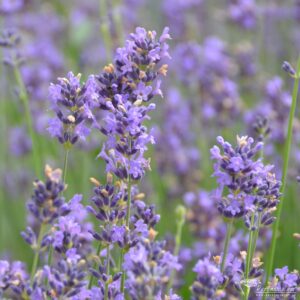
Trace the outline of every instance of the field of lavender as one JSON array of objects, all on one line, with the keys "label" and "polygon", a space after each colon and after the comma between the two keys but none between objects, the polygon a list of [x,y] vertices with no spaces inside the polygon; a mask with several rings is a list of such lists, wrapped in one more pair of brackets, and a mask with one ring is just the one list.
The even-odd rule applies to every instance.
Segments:
[{"label": "field of lavender", "polygon": [[0,0],[0,143],[0,299],[25,300],[95,300],[262,299],[296,299],[300,288],[300,200],[300,110],[297,104],[300,74],[300,0],[90,0],[86,1]]}]

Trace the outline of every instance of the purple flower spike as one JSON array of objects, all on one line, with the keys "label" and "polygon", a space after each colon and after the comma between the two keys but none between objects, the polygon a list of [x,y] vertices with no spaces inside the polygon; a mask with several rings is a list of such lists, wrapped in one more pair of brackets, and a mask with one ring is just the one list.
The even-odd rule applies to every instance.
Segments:
[{"label": "purple flower spike", "polygon": [[106,115],[101,125],[97,121],[95,125],[107,138],[99,156],[106,161],[107,167],[107,171],[113,173],[121,179],[127,179],[140,180],[144,175],[146,170],[150,168],[150,161],[144,157],[144,153],[147,149],[147,145],[154,142],[154,137],[143,124],[145,120],[149,119],[148,113],[155,108],[155,103],[145,104],[157,96],[162,96],[159,76],[166,75],[167,69],[167,65],[159,65],[162,59],[169,58],[167,40],[171,38],[166,27],[161,37],[157,39],[155,31],[147,31],[143,28],[138,27],[135,33],[132,33],[126,43],[126,46],[117,50],[113,64],[106,66],[103,71],[96,77],[98,81],[98,86],[94,94],[97,98],[98,104],[93,104],[95,109],[97,108],[106,112]]},{"label": "purple flower spike", "polygon": [[300,281],[300,277],[298,271],[294,271],[289,273],[288,267],[284,265],[284,267],[280,269],[280,268],[275,269],[275,275],[269,284],[270,288],[280,292],[280,294],[275,296],[274,300],[278,300],[282,299],[281,294],[282,296],[285,292],[288,296],[288,299],[295,300],[299,291]]},{"label": "purple flower spike", "polygon": [[[261,223],[266,226],[273,222],[274,218],[271,214],[279,201],[280,194],[279,190],[281,183],[276,179],[275,174],[271,173],[273,166],[263,164],[261,160],[254,157],[262,150],[263,143],[259,142],[255,144],[252,138],[245,136],[243,137],[237,137],[237,145],[235,148],[221,137],[216,138],[221,147],[222,151],[218,146],[214,146],[211,150],[211,158],[216,162],[214,166],[215,173],[212,175],[217,178],[219,185],[215,195],[218,202],[218,208],[222,215],[229,218],[238,218],[244,216],[244,220],[247,227],[250,228],[250,219],[253,212],[257,214],[262,213]],[[223,195],[224,187],[228,189],[228,195]]]},{"label": "purple flower spike", "polygon": [[83,84],[80,83],[80,73],[76,77],[72,72],[68,72],[67,78],[58,78],[58,84],[50,84],[49,92],[53,110],[57,116],[49,120],[49,125],[48,130],[51,136],[56,138],[67,147],[70,147],[80,139],[84,140],[89,134],[90,130],[87,123],[92,120],[93,117],[90,111],[89,107],[93,105],[88,103],[92,101],[93,89],[92,87],[94,86],[92,76],[87,82]]},{"label": "purple flower spike", "polygon": [[[142,299],[149,296],[159,299],[167,284],[172,270],[178,270],[182,267],[177,261],[177,257],[175,257],[169,252],[164,250],[164,243],[146,240],[142,242],[138,243],[135,247],[131,248],[125,256],[125,260],[123,266],[127,275],[126,286],[131,299]],[[179,298],[170,298],[174,300]]]},{"label": "purple flower spike", "polygon": [[229,5],[229,16],[232,21],[237,24],[248,30],[251,30],[255,28],[257,23],[258,16],[258,8],[256,5],[255,0],[238,0],[236,1],[230,1],[233,3]]}]

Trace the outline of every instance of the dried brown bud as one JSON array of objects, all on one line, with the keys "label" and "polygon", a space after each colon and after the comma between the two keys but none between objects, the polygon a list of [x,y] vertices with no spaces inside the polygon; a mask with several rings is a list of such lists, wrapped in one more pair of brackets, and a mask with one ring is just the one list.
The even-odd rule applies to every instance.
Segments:
[{"label": "dried brown bud", "polygon": [[114,66],[111,64],[108,65],[103,68],[103,71],[109,73],[113,73],[114,71]]},{"label": "dried brown bud", "polygon": [[101,184],[98,180],[93,177],[91,177],[90,180],[90,182],[94,184],[96,186],[100,186]]},{"label": "dried brown bud", "polygon": [[166,76],[168,71],[168,66],[169,65],[165,64],[163,65],[162,65],[158,72],[161,74],[161,75]]}]

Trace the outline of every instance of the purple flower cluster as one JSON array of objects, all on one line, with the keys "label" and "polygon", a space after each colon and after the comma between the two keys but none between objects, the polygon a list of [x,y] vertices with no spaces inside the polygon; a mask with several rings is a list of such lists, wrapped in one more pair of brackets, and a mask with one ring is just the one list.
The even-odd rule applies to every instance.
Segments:
[{"label": "purple flower cluster", "polygon": [[52,224],[54,220],[58,218],[59,216],[67,214],[69,212],[69,208],[68,208],[64,198],[61,194],[65,190],[65,185],[62,181],[61,177],[63,172],[59,169],[53,170],[50,166],[46,165],[45,170],[46,181],[35,180],[33,184],[34,188],[34,193],[32,197],[27,206],[29,211],[35,218],[39,223]]},{"label": "purple flower cluster", "polygon": [[216,206],[212,195],[206,191],[200,190],[196,192],[187,192],[184,196],[184,202],[188,209],[187,214],[187,220],[190,229],[193,234],[197,239],[194,245],[193,253],[196,258],[204,257],[209,252],[213,254],[220,253],[221,249],[222,249],[226,226],[220,216]]},{"label": "purple flower cluster", "polygon": [[[238,292],[242,292],[243,281],[245,278],[246,254],[247,252],[241,251],[238,256],[230,253],[229,254],[226,260],[224,272],[224,278],[227,283],[226,288],[227,286],[227,294],[231,293],[237,297],[238,297]],[[262,263],[259,257],[254,257],[250,263],[250,271],[247,280],[257,280],[263,275],[264,271],[262,267]]]},{"label": "purple flower cluster", "polygon": [[0,41],[0,47],[3,48],[3,63],[6,65],[13,66],[17,66],[22,64],[23,60],[21,53],[19,49],[19,46],[21,42],[21,38],[19,34],[15,29],[9,28],[10,29],[5,29],[1,32]]},{"label": "purple flower cluster", "polygon": [[178,0],[163,0],[162,3],[162,9],[165,15],[166,20],[168,25],[169,24],[176,39],[185,39],[191,32],[194,22],[199,22],[200,18],[198,16],[203,14],[203,0],[184,0],[186,1]]},{"label": "purple flower cluster", "polygon": [[240,98],[238,87],[235,81],[235,76],[237,67],[234,62],[234,59],[228,54],[227,47],[223,41],[216,37],[207,37],[201,46],[195,42],[179,44],[174,51],[174,60],[179,61],[175,66],[175,73],[179,80],[185,85],[192,83],[191,89],[196,91],[201,100],[201,113],[202,121],[215,121],[219,124],[229,123],[233,118],[237,117],[241,107]]},{"label": "purple flower cluster", "polygon": [[[223,273],[220,269],[221,256],[214,256],[213,259],[209,256],[199,260],[193,269],[193,270],[197,275],[196,279],[191,288],[194,298],[192,299],[198,299],[202,297],[206,297],[206,299],[226,299],[232,297],[238,297],[242,291],[242,286],[244,278],[244,274],[246,253],[241,251],[240,255],[229,254],[226,260],[225,267]],[[251,264],[251,270],[248,279],[254,280],[258,280],[263,273],[263,269],[261,267],[262,263],[259,258],[254,258]]]},{"label": "purple flower cluster", "polygon": [[[220,216],[217,206],[214,200],[214,195],[204,190],[200,190],[196,192],[187,192],[184,196],[184,201],[187,208],[187,221],[190,230],[195,238],[191,249],[182,251],[182,255],[188,251],[192,252],[187,257],[195,259],[202,259],[207,256],[207,253],[211,253],[212,255],[216,255],[222,252],[224,240],[226,233],[226,225]],[[244,230],[237,230],[232,233],[229,246],[229,253],[235,256],[238,256],[241,250],[246,250],[248,243],[248,235],[245,234]],[[270,231],[267,227],[260,230],[260,236],[256,241],[258,250],[261,251],[270,239]],[[247,215],[248,223],[250,218]],[[256,219],[256,226],[258,225]]]},{"label": "purple flower cluster", "polygon": [[189,42],[179,44],[175,47],[173,56],[179,63],[174,65],[173,64],[174,72],[178,78],[178,80],[184,84],[189,84],[187,85],[193,84],[197,85],[199,80],[190,80],[195,76],[199,77],[198,73],[201,67],[202,63],[206,63],[200,59],[203,57],[203,50],[200,44],[196,42],[189,41]]},{"label": "purple flower cluster", "polygon": [[264,101],[260,103],[252,110],[245,115],[246,122],[250,125],[254,124],[257,117],[263,118],[267,118],[270,129],[270,138],[272,142],[279,143],[283,142],[286,134],[284,128],[286,128],[291,102],[291,94],[283,89],[283,80],[279,77],[275,77],[266,82],[264,90]]},{"label": "purple flower cluster", "polygon": [[212,262],[208,256],[202,260],[199,260],[193,269],[193,270],[197,275],[196,280],[191,287],[193,295],[195,300],[204,297],[208,299],[222,299],[225,295],[223,290],[220,289],[224,281],[224,278],[221,272],[216,263]]},{"label": "purple flower cluster", "polygon": [[[263,82],[266,74],[276,74],[276,58],[292,52],[289,41],[294,38],[294,32],[285,35],[282,42],[278,44],[278,32],[287,30],[292,16],[298,21],[300,1],[295,0],[294,6],[284,3],[261,4],[254,0],[207,1],[203,0],[166,0],[160,1],[130,0],[76,0],[66,6],[58,1],[0,0],[1,25],[5,28],[0,34],[0,46],[3,54],[5,75],[0,81],[2,87],[0,136],[8,141],[8,147],[0,151],[6,157],[9,152],[16,157],[0,168],[4,179],[0,198],[1,226],[6,229],[9,219],[17,220],[20,215],[13,207],[8,211],[4,200],[10,193],[17,198],[31,176],[30,169],[14,174],[19,159],[24,158],[27,166],[34,164],[36,175],[44,158],[51,159],[56,150],[43,135],[45,128],[65,149],[64,171],[45,166],[45,179],[34,181],[33,195],[27,204],[27,227],[21,234],[21,242],[29,245],[33,253],[32,262],[25,250],[22,256],[29,262],[28,267],[20,261],[0,259],[0,298],[18,300],[92,300],[180,300],[179,293],[194,300],[213,299],[238,299],[251,300],[259,297],[251,284],[271,280],[267,288],[280,292],[274,299],[295,299],[300,290],[299,271],[289,271],[287,266],[276,270],[274,276],[264,275],[262,259],[272,234],[271,264],[265,268],[271,272],[278,248],[274,247],[280,227],[280,213],[290,213],[297,205],[279,205],[282,192],[289,196],[288,181],[290,155],[297,159],[297,149],[290,148],[292,138],[296,137],[296,145],[300,140],[300,121],[290,118],[294,113],[299,71],[286,61],[282,68],[295,83],[293,99],[284,89],[284,82],[279,76]],[[144,15],[139,13],[144,7],[149,8],[149,15],[159,28],[165,21],[174,31],[173,63],[164,102],[160,107],[159,124],[152,128],[150,115],[156,108],[156,98],[163,98],[162,80],[169,70],[166,61],[170,59],[169,28],[163,28],[161,35],[138,26],[121,47],[123,36]],[[282,187],[272,166],[265,163],[282,151],[284,163]],[[89,173],[94,187],[86,199],[79,194],[69,197],[65,180],[67,174],[72,189],[88,194],[85,180]],[[236,143],[226,142],[231,130],[249,130],[248,136],[237,137]],[[158,226],[161,218],[154,205],[147,201],[143,190],[158,201],[160,211],[166,221]],[[155,172],[147,178],[151,163],[152,146],[155,142]],[[2,240],[7,242],[19,222],[4,232]],[[100,169],[89,161],[89,154],[95,156],[101,160]],[[48,89],[52,118],[48,116],[45,101]],[[84,75],[70,72],[63,78],[57,74],[67,74],[64,65],[69,69],[80,70]],[[211,139],[218,135],[217,144],[208,152]],[[260,42],[253,47],[253,40],[261,30]],[[208,173],[215,177],[216,188],[211,192],[214,182],[209,178]],[[14,89],[8,84],[11,77],[15,79]],[[278,235],[279,241],[285,240],[288,230],[285,235]],[[106,66],[101,70],[96,69],[99,62]],[[192,270],[196,274],[193,282],[190,277]],[[220,23],[225,27],[215,31]],[[162,7],[161,17],[156,11]],[[261,79],[262,85],[253,83]],[[272,230],[268,227],[276,220]]]},{"label": "purple flower cluster", "polygon": [[248,30],[254,30],[257,24],[258,14],[258,8],[255,2],[255,0],[231,0],[229,6],[229,16],[230,20]]},{"label": "purple flower cluster", "polygon": [[[91,251],[92,234],[90,234],[91,224],[86,222],[87,212],[81,203],[82,195],[75,195],[67,204],[61,193],[64,191],[65,187],[61,180],[62,173],[60,169],[53,170],[47,165],[45,169],[46,178],[45,182],[37,180],[34,183],[35,190],[31,200],[28,204],[28,209],[32,216],[32,227],[27,227],[27,231],[21,233],[26,242],[40,255],[48,252],[48,256],[53,256],[53,260],[51,265],[46,265],[32,274],[31,285],[28,276],[22,285],[22,293],[35,299],[44,299],[48,296],[54,299],[59,299],[59,297],[75,297],[71,299],[82,299],[74,296],[82,293],[86,285],[85,276],[86,278],[87,259]],[[9,287],[17,292],[12,283]],[[39,231],[38,236],[34,231]]]},{"label": "purple flower cluster", "polygon": [[9,140],[9,144],[10,150],[13,155],[18,157],[26,154],[30,152],[31,150],[31,142],[24,127],[14,127],[10,129]]},{"label": "purple flower cluster", "polygon": [[282,299],[282,296],[287,296],[287,299],[292,300],[297,298],[297,294],[299,293],[300,283],[300,277],[298,271],[294,271],[289,273],[288,267],[286,266],[284,267],[275,269],[275,275],[272,280],[269,284],[269,287],[270,291],[274,292],[276,300]]},{"label": "purple flower cluster", "polygon": [[[124,185],[118,181],[113,184],[113,176],[108,172],[107,181],[106,185],[100,185],[95,179],[91,180],[97,185],[94,189],[94,196],[91,198],[92,206],[88,206],[88,210],[101,222],[98,230],[93,230],[92,233],[94,238],[102,243],[103,246],[106,247],[106,253],[118,247],[124,249],[130,249],[138,245],[154,231],[153,228],[158,223],[160,216],[156,214],[153,205],[147,206],[141,199],[145,196],[141,193],[139,193],[135,190],[132,190],[132,198],[134,201],[132,208],[132,212],[129,227],[124,226],[126,214],[128,195]],[[92,274],[98,279],[101,290],[105,288],[106,283],[110,276],[107,272],[107,265],[112,263],[107,261],[103,264],[99,264],[98,269],[91,269]],[[119,295],[120,291],[120,276],[115,275],[111,278],[112,283],[108,288],[109,295]],[[114,299],[112,296],[108,299]]]},{"label": "purple flower cluster", "polygon": [[84,299],[89,294],[86,290],[87,280],[87,268],[89,264],[89,255],[92,250],[92,236],[90,233],[92,226],[90,223],[86,222],[87,212],[84,206],[80,203],[82,198],[81,195],[76,195],[68,202],[69,213],[65,216],[59,217],[51,229],[48,237],[50,244],[54,251],[53,256],[54,260],[50,266],[45,265],[40,272],[41,276],[48,281],[49,285],[44,286],[40,284],[43,288],[45,294],[50,297],[59,298]]},{"label": "purple flower cluster", "polygon": [[[33,3],[20,0],[8,1],[5,0],[2,5],[7,12],[4,12],[3,24],[4,28],[8,28],[7,32],[16,32],[14,40],[19,43],[10,44],[11,46],[4,54],[4,59],[5,63],[20,71],[22,81],[30,98],[30,109],[33,116],[33,124],[36,131],[44,133],[48,117],[46,113],[46,105],[47,91],[49,83],[52,80],[63,70],[64,59],[60,45],[61,38],[67,30],[65,24],[55,10],[55,8],[43,3]],[[2,9],[0,3],[0,15]]]},{"label": "purple flower cluster", "polygon": [[42,275],[43,277],[48,279],[49,284],[50,288],[46,290],[46,295],[51,297],[55,299],[63,298],[68,299],[82,299],[84,298],[78,297],[84,290],[86,283],[84,280],[86,275],[85,270],[84,272],[86,262],[84,260],[80,260],[80,256],[76,255],[73,253],[68,253],[67,259],[61,260],[57,263],[57,267],[52,267],[46,266],[43,268]]},{"label": "purple flower cluster", "polygon": [[147,149],[147,143],[154,143],[153,135],[147,129],[143,124],[144,120],[149,119],[147,114],[156,107],[154,103],[146,105],[155,95],[162,95],[160,88],[161,81],[157,78],[161,74],[165,75],[167,70],[167,65],[158,66],[159,62],[165,57],[169,57],[166,40],[170,38],[167,27],[163,32],[160,38],[156,40],[156,32],[152,31],[147,32],[142,28],[137,28],[135,33],[130,35],[130,39],[127,40],[126,47],[117,49],[114,65],[111,64],[104,68],[103,72],[97,77],[98,85],[95,93],[98,95],[97,102],[93,104],[99,109],[107,111],[104,123],[98,125],[102,133],[107,136],[101,152],[99,156],[105,160],[107,164],[107,171],[113,173],[121,179],[128,179],[129,177],[134,180],[142,178],[146,169],[150,168],[150,161],[144,157],[144,153]]},{"label": "purple flower cluster", "polygon": [[3,0],[0,5],[0,14],[7,15],[14,13],[18,11],[23,8],[24,2],[23,0],[17,0],[13,1],[7,0]]},{"label": "purple flower cluster", "polygon": [[92,228],[92,224],[86,221],[88,216],[88,212],[85,208],[81,202],[82,200],[82,195],[76,194],[68,203],[69,214],[59,217],[56,222],[51,229],[51,243],[54,250],[61,255],[79,255],[82,257],[86,257],[91,251],[91,246],[92,236],[90,232]]},{"label": "purple flower cluster", "polygon": [[[123,266],[127,274],[126,286],[132,300],[136,300],[145,298],[161,299],[162,294],[170,291],[165,291],[170,277],[172,269],[179,270],[181,266],[177,263],[177,258],[173,256],[170,252],[164,250],[164,243],[146,239],[130,249],[128,253],[125,256],[125,261]],[[175,295],[169,295],[170,299],[181,299]]]},{"label": "purple flower cluster", "polygon": [[23,263],[18,261],[11,263],[7,262],[9,261],[0,260],[0,297],[2,298],[4,292],[13,295],[21,296],[25,289],[26,293],[30,293],[30,288],[27,282],[29,277],[26,271]]},{"label": "purple flower cluster", "polygon": [[[237,137],[237,147],[233,148],[231,144],[225,141],[221,136],[216,139],[222,148],[222,152],[216,145],[211,150],[211,158],[216,161],[214,167],[215,173],[212,175],[216,177],[219,185],[216,192],[216,197],[218,201],[218,208],[222,215],[229,218],[238,218],[246,215],[245,222],[248,227],[249,221],[247,217],[247,213],[260,212],[263,214],[261,222],[265,225],[271,224],[274,220],[271,214],[278,203],[280,194],[279,192],[280,182],[276,180],[275,175],[271,172],[273,167],[269,165],[264,166],[261,159],[255,159],[255,155],[261,151],[263,144],[259,141],[255,146],[253,138],[243,137]],[[229,191],[224,195],[225,188]]]},{"label": "purple flower cluster", "polygon": [[[174,88],[168,92],[164,106],[164,116],[162,128],[157,128],[155,136],[157,141],[156,152],[158,167],[159,171],[165,175],[170,174],[176,175],[179,179],[181,183],[182,189],[186,188],[188,182],[196,181],[197,173],[200,163],[200,156],[199,151],[196,146],[196,138],[194,134],[192,134],[192,110],[191,103],[186,100],[182,99],[178,90]],[[181,119],[181,123],[177,121]],[[169,155],[171,151],[173,155]]]},{"label": "purple flower cluster", "polygon": [[253,78],[257,73],[258,69],[255,61],[255,57],[256,53],[255,52],[255,48],[249,43],[243,42],[245,43],[242,43],[238,44],[235,50],[235,60],[238,67],[239,77],[244,78]]},{"label": "purple flower cluster", "polygon": [[[26,62],[21,68],[21,73],[29,94],[34,103],[32,108],[37,118],[36,129],[41,132],[40,125],[45,125],[45,116],[40,117],[38,114],[41,108],[45,108],[45,99],[47,98],[48,84],[52,80],[64,69],[64,62],[63,51],[60,47],[59,41],[61,41],[63,34],[66,30],[65,25],[62,19],[57,13],[54,8],[47,7],[42,4],[39,5],[31,4],[15,19],[17,23],[11,25],[19,29],[22,36],[26,40],[20,50]],[[43,22],[47,17],[47,23]]]},{"label": "purple flower cluster", "polygon": [[91,80],[88,80],[87,83],[81,85],[80,80],[81,75],[74,76],[73,72],[69,72],[66,78],[59,78],[57,84],[51,84],[49,89],[52,106],[53,111],[56,113],[56,117],[50,120],[48,130],[52,137],[56,137],[60,143],[64,144],[66,148],[70,148],[74,144],[80,139],[84,139],[90,133],[90,129],[87,126],[87,121],[93,118],[89,108],[88,101],[90,101],[91,94]]},{"label": "purple flower cluster", "polygon": [[107,182],[104,186],[99,184],[94,180],[92,180],[96,183],[96,187],[94,189],[94,196],[90,199],[93,205],[87,207],[88,211],[94,215],[101,223],[100,228],[100,232],[97,231],[93,232],[93,237],[97,240],[109,245],[113,245],[113,244],[118,242],[122,245],[123,236],[126,232],[126,227],[118,225],[125,219],[126,213],[126,201],[128,196],[124,186],[123,187],[119,181],[114,185],[112,181],[112,175],[108,172],[107,178]]}]

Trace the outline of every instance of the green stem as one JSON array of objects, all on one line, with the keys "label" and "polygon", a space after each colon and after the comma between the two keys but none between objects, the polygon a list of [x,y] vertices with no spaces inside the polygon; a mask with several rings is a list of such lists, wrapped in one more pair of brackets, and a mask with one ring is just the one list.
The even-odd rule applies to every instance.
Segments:
[{"label": "green stem", "polygon": [[227,254],[228,253],[229,243],[231,236],[233,228],[233,218],[231,218],[228,223],[227,225],[227,229],[225,241],[223,254],[222,258],[221,267],[221,272],[225,271],[224,270]]},{"label": "green stem", "polygon": [[131,182],[131,178],[129,174],[128,183],[128,198],[127,202],[126,219],[126,226],[128,229],[129,225],[130,217],[131,201],[131,189],[132,187]]},{"label": "green stem", "polygon": [[[53,251],[53,247],[51,244],[49,247],[49,251],[47,265],[50,266],[51,266],[52,262]],[[48,277],[46,277],[45,280],[45,285],[48,286]]]},{"label": "green stem", "polygon": [[248,299],[250,288],[247,281],[248,281],[251,263],[252,263],[252,257],[251,253],[253,248],[253,242],[254,232],[252,229],[254,222],[254,213],[251,218],[251,223],[249,236],[247,254],[246,260],[245,275],[245,291],[243,299],[246,300]]},{"label": "green stem", "polygon": [[[176,209],[176,216],[178,221],[177,222],[177,227],[175,239],[175,243],[174,256],[177,257],[179,253],[181,243],[182,235],[182,230],[185,222],[185,218],[186,212],[185,207],[181,205],[179,205]],[[172,287],[175,275],[175,270],[172,270],[170,277],[170,278],[166,291],[168,292]]]},{"label": "green stem", "polygon": [[[126,220],[126,228],[129,228],[130,215],[131,201],[131,178],[129,173],[128,182],[128,187],[127,191],[128,195],[127,203]],[[121,293],[124,293],[125,279],[125,273],[123,270],[122,274],[121,283]],[[123,261],[124,259],[125,249],[123,248],[121,252],[120,267],[120,271],[122,268]]]},{"label": "green stem", "polygon": [[[88,287],[88,289],[92,289],[91,288],[93,284],[94,278],[92,274],[91,273],[89,282]],[[101,248],[101,243],[99,243],[97,248],[96,255],[97,256],[101,255],[100,254]],[[94,269],[97,265],[96,261],[93,265],[93,267]]]},{"label": "green stem", "polygon": [[[130,216],[131,202],[131,191],[132,187],[130,170],[128,170],[128,174],[127,191],[127,200],[126,217],[126,221],[125,226],[126,224],[126,229],[129,229]],[[125,281],[125,273],[122,269],[123,261],[124,261],[125,250],[124,246],[121,251],[120,260],[120,265],[119,267],[121,272],[121,269],[122,270],[122,274],[121,281],[121,293],[124,293]],[[129,153],[130,153],[132,146],[132,142],[130,136],[128,141],[129,145]],[[129,157],[129,166],[130,164],[130,155]]]},{"label": "green stem", "polygon": [[68,164],[68,158],[70,149],[66,149],[64,159],[63,174],[63,180],[64,184],[66,183],[66,179]]},{"label": "green stem", "polygon": [[258,226],[257,230],[254,231],[252,247],[251,248],[251,256],[250,261],[252,261],[254,254],[256,250],[257,238],[258,240],[259,233],[261,222],[262,212],[259,212],[258,217]]},{"label": "green stem", "polygon": [[[66,173],[67,175],[68,159],[69,151],[71,150],[67,149],[66,149],[65,153],[64,162],[63,172],[62,176],[63,178],[63,182],[65,185]],[[48,266],[50,266],[52,262],[53,250],[52,244],[51,246],[50,244],[48,259]],[[63,195],[64,190],[63,192],[62,190],[61,194]],[[46,278],[46,282],[47,284],[47,280]]]},{"label": "green stem", "polygon": [[49,249],[48,262],[47,261],[48,266],[51,266],[52,262],[53,249],[52,244]]},{"label": "green stem", "polygon": [[108,287],[109,283],[110,267],[110,246],[108,243],[107,248],[107,252],[106,261],[107,259],[106,264],[107,264],[106,267],[106,274],[108,277],[108,279],[106,283],[105,284],[105,300],[108,300]]},{"label": "green stem", "polygon": [[[6,208],[6,204],[5,199],[6,199],[4,191],[4,185],[1,181],[0,190],[0,211],[2,212],[1,216],[0,227],[1,225],[0,236],[1,241],[0,244],[0,252],[3,252],[6,242],[6,228],[5,224],[6,224],[7,213],[5,212]],[[1,136],[0,134],[1,141],[6,139],[6,125],[7,117],[6,108],[6,104],[5,95],[6,97],[5,89],[4,76],[0,76],[0,87],[2,91],[0,101],[0,109],[1,113],[0,118],[0,130]],[[6,144],[3,142],[0,148],[1,158],[2,165],[1,163],[0,173],[1,179],[5,172],[7,159],[6,161]],[[0,64],[0,74],[4,75],[3,68],[3,64]],[[2,58],[2,48],[0,52]],[[2,21],[1,24],[2,26]]]},{"label": "green stem", "polygon": [[35,176],[39,176],[41,172],[41,161],[39,155],[37,139],[36,135],[34,131],[31,114],[30,110],[28,94],[20,72],[18,66],[14,66],[13,71],[14,69],[14,74],[17,84],[19,87],[19,96],[21,101],[22,101],[25,111],[26,126],[30,136],[32,144],[32,154],[35,170]]},{"label": "green stem", "polygon": [[38,264],[39,259],[40,249],[42,239],[45,228],[45,224],[43,222],[40,227],[40,228],[37,241],[33,263],[31,271],[31,275],[30,279],[32,285],[33,282],[34,276],[35,275]]},{"label": "green stem", "polygon": [[124,36],[123,29],[123,25],[121,11],[122,0],[114,0],[112,1],[113,9],[112,16],[116,31],[117,35],[117,45],[119,45],[122,43]]},{"label": "green stem", "polygon": [[247,254],[246,265],[245,272],[245,276],[246,280],[248,279],[250,268],[252,256],[251,258],[251,252],[253,244],[254,232],[252,229],[254,222],[254,213],[251,218],[251,225],[250,229],[248,245]]},{"label": "green stem", "polygon": [[[106,251],[107,249],[106,258],[106,272],[107,280],[105,284],[105,291],[104,296],[105,300],[108,300],[108,288],[110,277],[110,245],[108,242],[107,246]],[[111,204],[109,199],[108,211],[108,215],[110,215],[110,210]]]},{"label": "green stem", "polygon": [[273,225],[272,232],[272,239],[270,249],[269,261],[268,264],[266,278],[266,285],[273,271],[273,267],[274,259],[275,255],[278,232],[282,210],[285,198],[285,191],[288,169],[290,153],[292,141],[293,125],[293,121],[296,109],[299,85],[300,71],[300,56],[299,56],[297,65],[296,76],[294,83],[293,93],[292,98],[292,103],[289,115],[287,136],[285,142],[284,146],[283,165],[282,180],[281,191],[282,197],[277,209],[276,219]]},{"label": "green stem", "polygon": [[107,0],[100,0],[99,3],[100,26],[100,31],[102,36],[106,54],[106,58],[107,62],[108,62],[112,61],[112,45],[110,29],[108,15],[108,9]]}]

